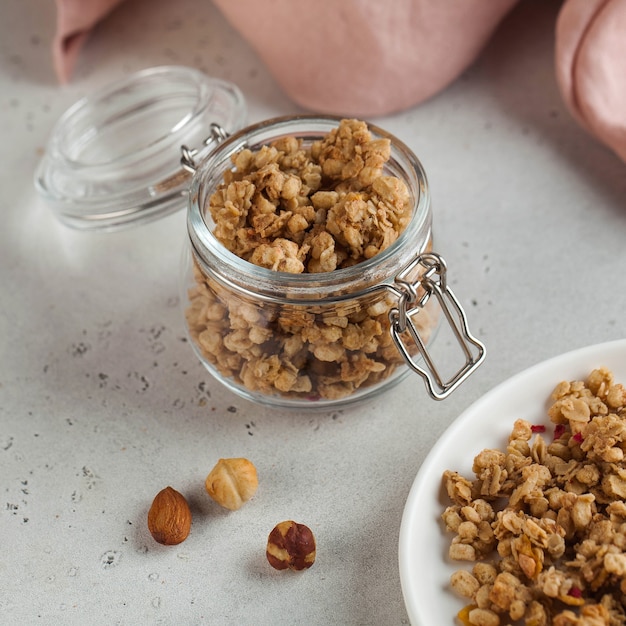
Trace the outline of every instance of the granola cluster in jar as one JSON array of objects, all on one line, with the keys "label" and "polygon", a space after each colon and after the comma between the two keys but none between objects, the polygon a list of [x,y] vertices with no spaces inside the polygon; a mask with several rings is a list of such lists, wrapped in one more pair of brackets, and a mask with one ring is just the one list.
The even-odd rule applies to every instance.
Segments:
[{"label": "granola cluster in jar", "polygon": [[384,167],[390,156],[390,142],[387,138],[373,139],[364,121],[343,120],[336,129],[307,148],[295,136],[284,137],[255,151],[244,149],[233,156],[234,169],[226,172],[223,183],[210,198],[210,211],[216,225],[214,234],[225,247],[238,256],[259,266],[291,273],[326,272],[356,264],[375,255],[393,243],[409,222],[412,209],[407,185],[397,177],[384,175]]},{"label": "granola cluster in jar", "polygon": [[446,529],[454,534],[449,550],[450,559],[473,563],[471,570],[461,569],[451,576],[451,588],[469,603],[457,616],[463,626],[496,626],[513,623],[529,626],[617,626],[626,623],[626,390],[605,367],[592,371],[585,381],[561,382],[553,392],[548,414],[554,430],[520,419],[515,422],[505,450],[485,449],[473,459],[473,478],[466,478],[451,470],[444,472],[443,481],[452,505],[447,507],[442,516]]},{"label": "granola cluster in jar", "polygon": [[[390,139],[373,137],[365,122],[345,119],[319,140],[306,142],[295,136],[285,136],[254,150],[246,148],[232,155],[232,168],[224,173],[222,182],[209,197],[206,208],[214,223],[213,234],[226,249],[248,262],[267,269],[294,274],[321,274],[348,268],[374,257],[393,243],[411,221],[413,205],[406,182],[385,170],[391,154]],[[403,361],[390,337],[388,313],[393,304],[389,295],[368,293],[337,304],[315,307],[255,301],[208,276],[194,259],[194,286],[188,291],[189,305],[185,314],[190,335],[201,355],[223,375],[252,392],[290,397],[335,400],[350,396],[360,389],[385,380]],[[416,323],[427,337],[433,322],[426,310]]]}]

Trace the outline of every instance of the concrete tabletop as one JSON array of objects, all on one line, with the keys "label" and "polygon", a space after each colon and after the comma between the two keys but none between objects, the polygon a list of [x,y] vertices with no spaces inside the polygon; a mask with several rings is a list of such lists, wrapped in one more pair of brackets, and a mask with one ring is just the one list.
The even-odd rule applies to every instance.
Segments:
[{"label": "concrete tabletop", "polygon": [[[188,65],[236,83],[247,98],[250,122],[301,111],[280,90],[253,52],[208,1],[133,0],[122,5],[95,29],[81,56],[72,83],[59,87],[52,72],[49,50],[55,16],[53,2],[5,0],[0,21],[0,481],[0,624],[213,624],[408,625],[398,571],[398,535],[406,496],[425,456],[450,423],[479,397],[517,372],[569,350],[626,336],[626,165],[586,134],[571,118],[560,99],[553,73],[554,24],[559,2],[523,2],[506,19],[477,62],[447,90],[418,107],[373,121],[404,140],[419,155],[429,177],[434,209],[435,248],[447,259],[452,287],[466,309],[472,330],[489,350],[484,365],[445,402],[432,401],[416,375],[359,408],[305,414],[259,407],[230,393],[205,371],[186,342],[179,297],[180,254],[185,240],[185,212],[116,233],[83,233],[62,226],[34,190],[32,178],[54,122],[74,100],[137,69],[166,64]],[[229,513],[215,505],[204,492],[204,478],[220,457],[247,457],[258,467],[260,485],[256,496],[239,511]],[[265,542],[273,525],[288,518],[309,525],[318,539],[317,562],[308,572],[275,572],[265,560]],[[187,496],[194,518],[190,537],[179,546],[161,547],[149,534],[145,518],[154,495],[168,484]]]}]

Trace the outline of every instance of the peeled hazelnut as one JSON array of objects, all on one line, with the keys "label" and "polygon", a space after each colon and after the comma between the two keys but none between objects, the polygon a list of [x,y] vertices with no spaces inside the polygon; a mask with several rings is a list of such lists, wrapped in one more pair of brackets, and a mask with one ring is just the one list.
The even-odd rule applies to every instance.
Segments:
[{"label": "peeled hazelnut", "polygon": [[206,492],[220,505],[231,510],[237,510],[247,501],[252,498],[258,488],[258,480],[256,468],[250,461],[244,458],[220,459],[208,475],[205,482]]},{"label": "peeled hazelnut", "polygon": [[166,545],[177,545],[186,539],[190,531],[192,516],[187,501],[179,492],[168,486],[157,494],[148,513],[148,527],[151,534],[158,543]]},{"label": "peeled hazelnut", "polygon": [[305,525],[290,520],[279,523],[271,532],[268,538],[266,556],[271,566],[279,570],[287,569],[298,570],[306,569],[312,566],[316,557],[316,545],[315,538],[311,530]]}]

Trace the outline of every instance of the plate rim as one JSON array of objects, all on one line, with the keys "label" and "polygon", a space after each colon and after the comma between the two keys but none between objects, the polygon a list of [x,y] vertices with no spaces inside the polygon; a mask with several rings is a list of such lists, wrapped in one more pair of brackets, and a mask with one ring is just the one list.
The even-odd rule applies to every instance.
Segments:
[{"label": "plate rim", "polygon": [[[403,510],[399,532],[398,551],[398,562],[402,594],[410,622],[416,626],[423,623],[424,616],[418,605],[416,596],[409,587],[411,551],[406,548],[412,543],[414,521],[417,514],[416,503],[429,484],[426,480],[433,471],[442,450],[458,430],[462,429],[470,418],[484,407],[496,402],[500,396],[507,394],[509,390],[541,376],[543,372],[569,360],[575,360],[570,369],[579,368],[585,359],[609,358],[622,353],[626,358],[626,338],[622,338],[580,347],[548,358],[527,367],[497,384],[463,410],[448,426],[437,440],[422,462],[410,487]],[[590,363],[587,369],[587,373],[599,365]],[[563,378],[570,375],[564,374]]]}]

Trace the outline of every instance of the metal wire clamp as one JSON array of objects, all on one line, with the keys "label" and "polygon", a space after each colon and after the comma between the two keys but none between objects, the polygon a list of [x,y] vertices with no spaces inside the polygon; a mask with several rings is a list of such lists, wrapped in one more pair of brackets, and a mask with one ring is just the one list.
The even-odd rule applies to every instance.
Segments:
[{"label": "metal wire clamp", "polygon": [[[485,346],[469,332],[465,312],[447,284],[447,270],[444,259],[437,254],[428,252],[417,256],[395,279],[394,289],[399,295],[398,306],[390,310],[391,334],[396,346],[410,367],[424,379],[430,396],[437,400],[445,399],[483,362],[486,353]],[[413,320],[433,296],[437,299],[444,315],[465,356],[465,363],[448,381],[444,380]],[[407,345],[407,337],[402,335],[408,331],[412,341]],[[411,354],[410,348],[417,346],[417,354]],[[418,361],[419,355],[423,359],[425,366]],[[417,279],[411,279],[417,272]]]}]

